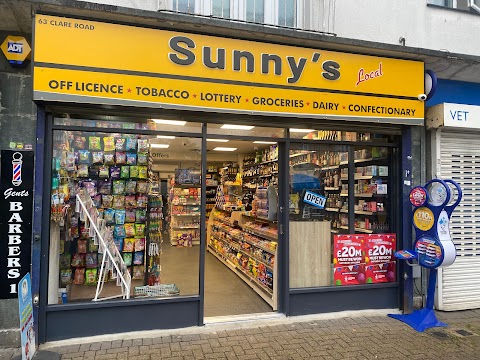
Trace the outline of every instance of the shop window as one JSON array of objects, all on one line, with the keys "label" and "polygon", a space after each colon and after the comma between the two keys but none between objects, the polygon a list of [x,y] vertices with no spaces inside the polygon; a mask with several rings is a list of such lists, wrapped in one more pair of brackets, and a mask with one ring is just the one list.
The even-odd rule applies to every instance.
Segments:
[{"label": "shop window", "polygon": [[[114,133],[105,121],[108,132],[93,128],[85,131],[53,130],[51,196],[51,211],[49,253],[49,304],[82,302],[95,300],[125,298],[166,297],[188,295],[198,295],[199,271],[201,160],[201,139],[181,137],[177,134],[156,136],[136,134],[133,125],[130,133],[120,126],[122,132]],[[79,120],[85,125],[89,124],[88,120]],[[56,124],[67,120],[58,118]]]},{"label": "shop window", "polygon": [[254,125],[253,123],[248,125],[243,122],[239,124],[234,120],[225,120],[225,123],[217,124],[208,124],[207,129],[207,134],[218,135],[247,136],[281,138],[283,138],[285,133],[284,128],[265,127]]},{"label": "shop window", "polygon": [[230,7],[230,0],[211,0],[212,2],[212,7],[211,14],[216,17],[227,18],[231,18]]},{"label": "shop window", "polygon": [[246,21],[250,22],[263,23],[264,23],[265,13],[265,1],[263,0],[246,0]]},{"label": "shop window", "polygon": [[[382,142],[373,142],[369,134],[365,134],[325,131],[314,135],[331,141],[329,145],[310,143],[292,143],[290,153],[290,200],[289,204],[290,220],[290,288],[334,286],[342,286],[396,282],[396,263],[392,253],[396,250],[396,235],[393,223],[394,210],[392,200],[395,190],[392,182],[393,160],[391,147],[381,146]],[[347,145],[344,140],[365,141],[365,145]],[[335,144],[336,137],[343,140],[342,144]]]},{"label": "shop window", "polygon": [[172,5],[171,7],[173,11],[192,14],[200,12],[199,11],[198,0],[170,0],[172,1]]},{"label": "shop window", "polygon": [[278,9],[277,24],[281,26],[290,27],[297,27],[297,15],[298,7],[297,9],[298,3],[297,5],[298,0],[279,0],[277,3]]}]

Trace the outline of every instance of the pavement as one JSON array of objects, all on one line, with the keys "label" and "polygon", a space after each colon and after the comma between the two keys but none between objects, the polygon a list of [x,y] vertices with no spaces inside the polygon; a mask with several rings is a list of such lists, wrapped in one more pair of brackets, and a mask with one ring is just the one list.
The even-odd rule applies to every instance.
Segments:
[{"label": "pavement", "polygon": [[[480,309],[454,312],[437,312],[438,319],[449,324],[448,328],[434,328],[419,334],[403,323],[386,316],[386,311],[357,312],[339,314],[333,318],[322,316],[297,317],[213,325],[184,329],[122,334],[63,341],[41,345],[41,349],[56,352],[64,359],[81,360],[122,359],[137,360],[176,359],[237,359],[241,360],[254,359],[383,359],[480,359]],[[0,360],[9,359],[19,354],[19,349],[2,349],[0,353]]]}]

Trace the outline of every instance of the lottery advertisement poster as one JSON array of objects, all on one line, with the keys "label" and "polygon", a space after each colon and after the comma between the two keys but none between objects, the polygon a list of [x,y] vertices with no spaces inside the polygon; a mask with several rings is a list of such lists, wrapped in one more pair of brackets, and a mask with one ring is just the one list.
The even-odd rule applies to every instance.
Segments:
[{"label": "lottery advertisement poster", "polygon": [[364,235],[334,235],[334,281],[335,285],[353,285],[365,283],[364,264]]},{"label": "lottery advertisement poster", "polygon": [[365,237],[365,279],[366,283],[379,283],[394,282],[396,279],[396,263],[393,255],[396,249],[396,234],[372,234]]}]

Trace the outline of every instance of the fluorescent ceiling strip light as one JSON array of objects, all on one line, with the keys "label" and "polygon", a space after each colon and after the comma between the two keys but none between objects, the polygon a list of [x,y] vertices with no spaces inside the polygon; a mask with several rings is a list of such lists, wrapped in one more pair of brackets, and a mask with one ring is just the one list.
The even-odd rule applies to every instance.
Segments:
[{"label": "fluorescent ceiling strip light", "polygon": [[150,147],[153,148],[169,148],[170,145],[168,144],[150,144]]},{"label": "fluorescent ceiling strip light", "polygon": [[233,151],[237,150],[237,148],[227,147],[217,147],[212,150],[217,151]]},{"label": "fluorescent ceiling strip light", "polygon": [[180,126],[184,126],[186,123],[186,121],[173,120],[159,119],[150,119],[153,121],[157,124],[172,125]]},{"label": "fluorescent ceiling strip light", "polygon": [[206,141],[209,142],[218,142],[225,143],[230,141],[226,139],[208,139],[207,137]]},{"label": "fluorescent ceiling strip light", "polygon": [[223,129],[241,130],[251,130],[256,126],[239,125],[229,124],[225,124],[220,127]]},{"label": "fluorescent ceiling strip light", "polygon": [[157,135],[156,138],[161,139],[175,139],[175,136],[163,135]]},{"label": "fluorescent ceiling strip light", "polygon": [[255,141],[252,143],[259,144],[277,144],[277,142],[263,141]]},{"label": "fluorescent ceiling strip light", "polygon": [[301,129],[291,128],[289,129],[291,133],[309,133],[315,131],[314,129]]}]

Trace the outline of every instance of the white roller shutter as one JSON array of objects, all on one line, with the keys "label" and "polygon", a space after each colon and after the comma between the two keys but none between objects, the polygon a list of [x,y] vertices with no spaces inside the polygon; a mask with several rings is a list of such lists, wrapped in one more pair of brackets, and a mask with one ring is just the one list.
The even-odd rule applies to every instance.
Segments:
[{"label": "white roller shutter", "polygon": [[460,185],[463,191],[463,199],[452,215],[450,226],[452,238],[457,250],[457,259],[453,265],[439,270],[437,298],[436,303],[438,309],[448,311],[467,309],[480,308],[480,134],[473,132],[458,132],[442,130],[438,137],[437,152],[439,156],[436,164],[437,176],[442,179],[452,179]]}]

